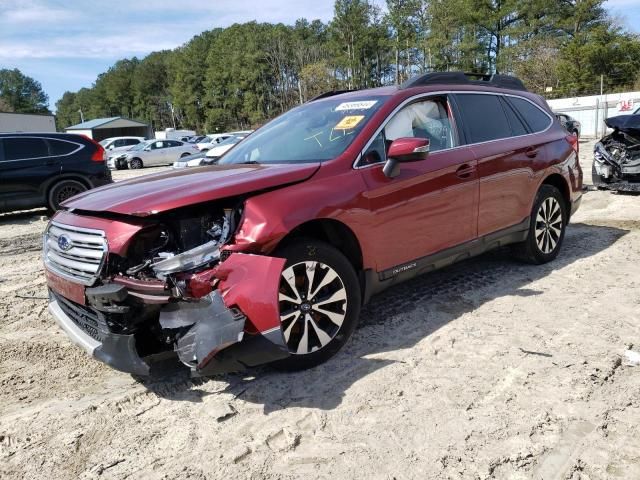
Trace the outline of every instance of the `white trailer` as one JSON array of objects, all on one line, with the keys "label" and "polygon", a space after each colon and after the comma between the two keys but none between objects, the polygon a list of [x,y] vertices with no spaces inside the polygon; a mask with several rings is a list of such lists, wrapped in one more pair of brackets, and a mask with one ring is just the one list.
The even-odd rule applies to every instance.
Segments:
[{"label": "white trailer", "polygon": [[155,131],[155,138],[159,140],[178,140],[182,137],[191,136],[195,136],[196,132],[192,130],[177,130],[172,128],[168,128],[163,131]]},{"label": "white trailer", "polygon": [[56,133],[55,116],[47,114],[30,114],[14,113],[0,112],[0,133]]}]

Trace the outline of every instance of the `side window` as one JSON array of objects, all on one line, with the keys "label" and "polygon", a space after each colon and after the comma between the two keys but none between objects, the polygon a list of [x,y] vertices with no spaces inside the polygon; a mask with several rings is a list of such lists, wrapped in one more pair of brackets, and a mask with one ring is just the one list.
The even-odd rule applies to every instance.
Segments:
[{"label": "side window", "polygon": [[140,141],[136,139],[127,139],[126,138],[125,143],[126,146],[135,145],[139,143],[140,143]]},{"label": "side window", "polygon": [[446,104],[444,99],[430,99],[423,101],[419,101],[408,105],[398,112],[394,116],[387,124],[384,129],[385,140],[388,146],[395,139],[404,137],[427,138],[430,142],[430,152],[446,149],[454,146],[451,124]]},{"label": "side window", "polygon": [[516,97],[508,97],[507,101],[513,105],[516,110],[520,113],[521,117],[525,119],[530,128],[534,133],[542,131],[548,128],[552,121],[547,114],[546,114],[539,108],[527,100]]},{"label": "side window", "polygon": [[165,148],[166,145],[164,144],[167,142],[160,141],[156,141],[158,142],[154,142],[151,147],[153,150]]},{"label": "side window", "polygon": [[526,127],[510,105],[503,98],[499,98],[510,125],[511,125],[512,135],[517,136],[525,135],[529,133]]},{"label": "side window", "polygon": [[52,156],[60,156],[69,154],[78,149],[79,145],[69,142],[56,140],[48,139],[50,152]]},{"label": "side window", "polygon": [[510,124],[497,96],[488,94],[457,94],[456,97],[460,109],[461,117],[461,121],[467,129],[469,143],[477,143],[506,138],[512,136]]},{"label": "side window", "polygon": [[454,147],[456,144],[445,98],[433,98],[428,100],[418,101],[407,105],[393,116],[386,125],[382,132],[378,134],[361,159],[361,165],[368,165],[386,161],[386,153],[393,140],[404,137],[425,138],[430,141],[430,151],[433,152]]},{"label": "side window", "polygon": [[4,142],[5,160],[16,160],[32,158],[47,157],[49,154],[47,145],[43,139],[39,138],[31,138],[27,137],[17,138],[5,138]]},{"label": "side window", "polygon": [[178,147],[183,145],[183,143],[178,141],[170,141],[168,146],[171,147]]}]

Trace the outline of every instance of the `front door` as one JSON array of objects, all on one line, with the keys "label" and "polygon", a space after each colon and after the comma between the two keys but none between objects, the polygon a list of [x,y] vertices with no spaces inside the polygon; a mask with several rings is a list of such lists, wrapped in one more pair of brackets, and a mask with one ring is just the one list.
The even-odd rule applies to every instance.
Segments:
[{"label": "front door", "polygon": [[[390,118],[383,129],[364,153],[359,166],[368,189],[366,193],[370,207],[371,243],[376,255],[377,271],[384,271],[437,252],[475,239],[477,234],[478,182],[475,156],[469,147],[460,146],[448,102],[445,96],[423,98],[407,105]],[[427,159],[418,162],[401,164],[399,177],[387,178],[382,171],[388,149],[393,140],[402,137],[419,137],[428,139],[430,143],[430,153]]]}]

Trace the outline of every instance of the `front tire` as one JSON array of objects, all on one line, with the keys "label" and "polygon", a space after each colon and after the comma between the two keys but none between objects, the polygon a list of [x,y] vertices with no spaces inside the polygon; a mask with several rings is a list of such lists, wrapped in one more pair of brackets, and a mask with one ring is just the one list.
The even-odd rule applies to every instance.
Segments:
[{"label": "front tire", "polygon": [[569,217],[566,203],[561,193],[556,187],[549,185],[542,185],[537,194],[533,205],[527,239],[523,242],[514,245],[514,252],[519,259],[534,264],[543,264],[554,260],[559,252],[564,238],[566,227]]},{"label": "front tire", "polygon": [[129,161],[129,168],[134,169],[139,169],[143,168],[143,163],[141,159],[135,158]]},{"label": "front tire", "polygon": [[275,255],[287,259],[280,281],[279,300],[280,314],[284,339],[291,354],[288,358],[275,362],[272,366],[285,370],[300,370],[313,367],[326,361],[338,352],[351,336],[357,324],[361,305],[361,292],[356,272],[351,264],[343,254],[331,245],[312,239],[300,239],[276,251]]},{"label": "front tire", "polygon": [[53,185],[49,192],[48,199],[48,208],[54,212],[60,209],[60,206],[63,202],[72,197],[87,190],[87,186],[76,180],[63,180]]}]

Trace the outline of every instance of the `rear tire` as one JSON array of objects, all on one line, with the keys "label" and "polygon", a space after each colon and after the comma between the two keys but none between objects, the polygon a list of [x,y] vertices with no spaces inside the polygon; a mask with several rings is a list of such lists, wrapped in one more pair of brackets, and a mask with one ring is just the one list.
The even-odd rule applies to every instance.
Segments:
[{"label": "rear tire", "polygon": [[291,355],[287,358],[274,362],[273,366],[279,369],[293,371],[314,367],[324,362],[336,354],[349,339],[356,327],[361,307],[361,291],[356,273],[352,265],[342,253],[329,244],[311,239],[300,239],[276,251],[275,255],[287,259],[280,281],[280,313],[284,338]]},{"label": "rear tire", "polygon": [[74,196],[87,190],[87,187],[82,183],[76,180],[63,180],[53,185],[49,191],[48,198],[48,206],[50,210],[55,211],[59,210],[61,203]]},{"label": "rear tire", "polygon": [[135,158],[129,161],[129,168],[134,169],[140,169],[144,167],[142,160],[138,158]]},{"label": "rear tire", "polygon": [[526,240],[517,244],[513,245],[514,254],[520,259],[528,263],[537,264],[543,264],[551,261],[556,258],[559,252],[564,238],[566,227],[569,217],[566,203],[561,193],[556,187],[549,185],[542,185],[535,198],[531,214],[528,235]]}]

